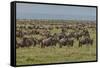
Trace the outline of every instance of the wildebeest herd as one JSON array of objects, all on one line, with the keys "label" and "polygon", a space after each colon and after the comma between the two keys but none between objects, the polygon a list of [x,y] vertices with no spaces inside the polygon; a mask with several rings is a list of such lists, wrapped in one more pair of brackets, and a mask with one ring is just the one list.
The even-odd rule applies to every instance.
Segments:
[{"label": "wildebeest herd", "polygon": [[92,33],[90,32],[96,32],[96,25],[95,21],[76,21],[75,23],[68,21],[57,21],[41,20],[17,20],[16,25],[16,48],[31,47],[31,46],[36,47],[37,45],[41,47],[42,48],[43,48],[51,46],[55,47],[58,43],[59,48],[62,48],[64,46],[73,47],[76,40],[78,43],[78,47],[82,47],[83,45],[90,46],[88,45],[93,45],[94,40],[91,36]]}]

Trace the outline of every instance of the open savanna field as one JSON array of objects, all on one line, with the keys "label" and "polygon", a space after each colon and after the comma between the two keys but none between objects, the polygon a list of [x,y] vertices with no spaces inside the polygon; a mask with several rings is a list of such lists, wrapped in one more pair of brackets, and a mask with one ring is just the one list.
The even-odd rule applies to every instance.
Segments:
[{"label": "open savanna field", "polygon": [[[23,65],[40,64],[57,63],[69,62],[73,62],[88,61],[95,61],[96,59],[96,23],[93,21],[83,21],[67,20],[17,20],[16,25],[16,57],[16,65]],[[62,42],[65,43],[66,43],[64,46],[60,47],[61,44],[61,39],[66,38],[65,36],[67,36],[68,39],[72,38],[74,42],[72,47],[69,43],[67,46],[66,40],[66,42]],[[79,41],[81,41],[81,38],[85,38],[85,36],[86,34],[86,37],[89,36],[89,41],[90,40],[92,39],[93,40],[93,44],[89,44],[89,42],[85,42],[85,44],[81,43],[82,45],[83,46],[79,47]],[[84,34],[84,30],[87,30],[89,34],[89,35],[87,33],[78,38],[80,39],[76,39],[76,35],[71,37],[69,36],[71,32],[75,33],[76,34],[80,32],[83,32]],[[54,41],[50,40],[49,42],[45,42],[49,39],[47,38],[53,39],[57,38],[56,46],[52,44],[51,43]],[[64,33],[65,34],[64,37],[63,37],[59,39],[59,35],[60,33]],[[24,41],[23,43],[24,38],[23,40],[24,36],[26,38],[27,36],[28,41]],[[35,38],[35,40],[32,40],[30,43],[30,38]],[[42,37],[42,39],[39,43],[39,41]],[[53,34],[57,33],[56,34],[56,35]],[[50,42],[50,45],[48,43]],[[77,36],[79,36],[78,34]],[[36,44],[35,42],[36,40]],[[54,37],[51,37],[52,36]]]}]

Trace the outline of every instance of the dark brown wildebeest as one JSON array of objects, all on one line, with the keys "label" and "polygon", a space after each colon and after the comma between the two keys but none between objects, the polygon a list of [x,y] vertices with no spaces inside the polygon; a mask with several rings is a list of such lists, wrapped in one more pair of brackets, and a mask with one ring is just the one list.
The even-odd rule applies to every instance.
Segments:
[{"label": "dark brown wildebeest", "polygon": [[86,44],[90,45],[88,44],[92,45],[93,43],[93,39],[92,39],[88,37],[84,38],[83,38],[79,40],[79,47],[82,47],[82,45]]}]

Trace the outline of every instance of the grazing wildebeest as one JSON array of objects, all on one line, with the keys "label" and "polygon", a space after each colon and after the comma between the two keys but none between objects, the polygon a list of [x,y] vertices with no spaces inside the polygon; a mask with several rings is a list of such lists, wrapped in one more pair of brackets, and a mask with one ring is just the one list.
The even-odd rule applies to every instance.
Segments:
[{"label": "grazing wildebeest", "polygon": [[84,38],[83,38],[79,40],[79,47],[82,47],[82,45],[86,44],[90,45],[88,44],[92,45],[93,43],[93,39],[92,39],[88,37]]}]

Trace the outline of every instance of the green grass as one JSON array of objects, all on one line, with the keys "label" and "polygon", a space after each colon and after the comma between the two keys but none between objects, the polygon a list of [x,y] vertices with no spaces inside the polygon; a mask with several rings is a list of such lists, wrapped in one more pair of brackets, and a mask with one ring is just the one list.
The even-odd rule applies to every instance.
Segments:
[{"label": "green grass", "polygon": [[93,46],[89,46],[89,47],[84,45],[82,48],[80,48],[76,45],[79,43],[75,43],[74,46],[75,47],[70,47],[64,46],[61,48],[59,48],[58,44],[56,47],[52,47],[40,48],[40,47],[38,44],[36,47],[24,48],[20,48],[16,49],[16,61],[17,65],[33,64],[38,64],[53,63],[67,62],[71,62],[84,61],[91,61],[96,60],[96,47],[95,42]]}]

